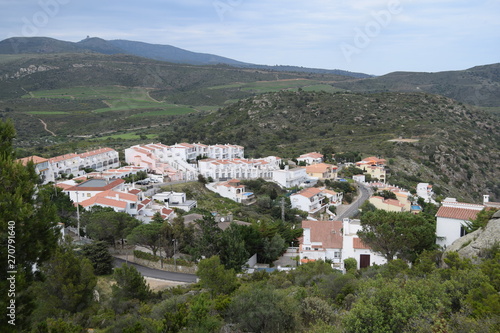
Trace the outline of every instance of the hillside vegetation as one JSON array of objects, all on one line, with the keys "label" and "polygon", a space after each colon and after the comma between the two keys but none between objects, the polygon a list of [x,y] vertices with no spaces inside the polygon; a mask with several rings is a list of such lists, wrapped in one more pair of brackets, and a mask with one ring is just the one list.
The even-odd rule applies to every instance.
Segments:
[{"label": "hillside vegetation", "polygon": [[[500,107],[500,63],[474,67],[466,70],[456,71],[446,71],[434,73],[412,72],[396,72],[378,77],[351,81],[337,84],[335,86],[357,92],[382,92],[386,91],[407,92],[424,92],[442,95],[467,104],[485,107]],[[498,109],[493,110],[498,113]]]},{"label": "hillside vegetation", "polygon": [[[269,93],[240,101],[208,115],[190,114],[181,118],[160,137],[166,143],[183,141],[213,143],[236,143],[246,147],[246,153],[255,156],[274,155],[291,158],[310,151],[322,151],[326,148],[331,148],[336,152],[356,151],[369,155],[378,154],[391,161],[392,174],[388,180],[411,186],[420,181],[431,181],[442,186],[444,193],[467,199],[480,199],[482,194],[493,193],[498,197],[500,169],[497,162],[500,156],[500,131],[496,121],[487,114],[444,97],[420,93],[389,93],[367,94],[281,91],[276,93]],[[413,140],[415,142],[389,141],[400,138]]]}]

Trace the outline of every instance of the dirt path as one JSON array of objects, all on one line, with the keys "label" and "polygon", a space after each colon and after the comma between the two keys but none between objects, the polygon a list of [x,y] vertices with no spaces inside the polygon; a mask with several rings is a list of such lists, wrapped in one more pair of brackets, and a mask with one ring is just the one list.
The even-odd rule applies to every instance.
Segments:
[{"label": "dirt path", "polygon": [[48,129],[47,125],[42,119],[38,118],[43,125],[45,130],[46,131],[52,135],[53,136],[58,136],[55,133]]}]

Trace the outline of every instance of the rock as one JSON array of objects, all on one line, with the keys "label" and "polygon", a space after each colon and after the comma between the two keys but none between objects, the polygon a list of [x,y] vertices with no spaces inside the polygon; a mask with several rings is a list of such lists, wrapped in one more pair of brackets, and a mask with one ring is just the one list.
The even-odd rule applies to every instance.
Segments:
[{"label": "rock", "polygon": [[496,243],[500,243],[500,211],[497,211],[492,217],[484,229],[479,229],[458,239],[446,249],[445,254],[452,251],[457,252],[461,257],[465,257],[471,259],[473,263],[479,263],[481,257],[483,257],[485,251],[491,248]]}]

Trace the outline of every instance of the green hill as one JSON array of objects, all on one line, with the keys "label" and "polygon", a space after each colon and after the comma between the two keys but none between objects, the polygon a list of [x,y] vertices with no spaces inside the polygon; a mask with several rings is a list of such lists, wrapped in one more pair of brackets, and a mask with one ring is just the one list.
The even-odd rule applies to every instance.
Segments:
[{"label": "green hill", "polygon": [[467,104],[485,107],[500,107],[500,63],[474,67],[466,70],[458,71],[448,71],[433,73],[403,72],[395,72],[383,76],[340,83],[335,86],[355,92],[381,92],[386,91],[409,92],[426,92],[446,96]]}]

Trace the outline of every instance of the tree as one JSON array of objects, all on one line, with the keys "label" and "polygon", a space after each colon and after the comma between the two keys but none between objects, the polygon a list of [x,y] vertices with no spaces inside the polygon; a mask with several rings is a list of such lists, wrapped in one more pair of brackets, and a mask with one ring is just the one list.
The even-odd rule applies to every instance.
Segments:
[{"label": "tree", "polygon": [[94,207],[92,210],[84,213],[81,220],[83,225],[86,226],[87,233],[92,239],[105,241],[114,246],[116,246],[116,241],[125,239],[135,227],[141,224],[140,221],[123,212],[116,212],[111,208]]},{"label": "tree", "polygon": [[113,258],[109,252],[107,243],[102,241],[98,241],[82,246],[82,254],[91,261],[96,275],[106,275],[112,273],[113,264]]},{"label": "tree", "polygon": [[385,199],[397,199],[396,194],[393,192],[388,190],[384,190],[375,194],[382,197]]},{"label": "tree", "polygon": [[[42,263],[48,260],[55,251],[60,234],[57,224],[59,220],[56,215],[56,209],[45,193],[38,191],[39,178],[32,161],[25,166],[15,160],[14,152],[12,143],[15,137],[15,129],[11,122],[1,120],[0,125],[0,182],[2,189],[0,193],[0,259],[4,266],[0,273],[0,290],[6,291],[0,295],[0,308],[5,309],[14,298],[17,304],[15,321],[17,329],[24,329],[30,322],[30,314],[33,309],[33,295],[29,287],[35,279],[34,267],[40,267]],[[14,275],[16,282],[16,293],[15,298],[8,297],[9,283],[8,279]],[[1,320],[0,331],[8,331],[12,326],[7,326],[6,320]],[[13,275],[7,272],[16,271]]]},{"label": "tree", "polygon": [[197,275],[200,280],[199,282],[202,287],[208,289],[212,296],[223,294],[229,294],[237,288],[238,284],[236,275],[233,269],[228,270],[222,265],[218,256],[213,256],[210,258],[201,260],[198,265]]},{"label": "tree", "polygon": [[361,223],[362,229],[358,233],[361,240],[375,251],[381,253],[388,261],[393,260],[395,256],[408,260],[413,262],[422,251],[427,250],[432,250],[435,246],[435,222],[431,219],[423,215],[415,215],[410,213],[390,212],[382,210],[376,210],[378,211],[365,213],[361,218]]},{"label": "tree", "polygon": [[35,317],[39,316],[46,318],[47,313],[52,315],[67,311],[71,313],[79,312],[86,308],[91,304],[93,297],[93,291],[97,281],[90,260],[77,256],[71,247],[60,247],[49,261],[42,265],[41,271],[44,276],[44,282],[40,283],[36,289],[40,303]]},{"label": "tree", "polygon": [[114,270],[114,277],[116,281],[116,285],[113,285],[112,289],[113,297],[115,301],[135,299],[141,300],[145,300],[151,295],[151,291],[144,278],[136,268],[131,265],[125,264],[121,267]]},{"label": "tree", "polygon": [[265,262],[269,263],[277,259],[283,252],[287,245],[282,237],[277,233],[271,238],[265,238],[263,241],[263,249],[261,255]]},{"label": "tree", "polygon": [[222,232],[221,240],[220,253],[220,258],[221,262],[225,267],[227,269],[233,269],[237,272],[241,271],[243,266],[248,260],[250,256],[245,246],[245,242],[241,233],[241,229],[237,227],[236,223],[232,223],[227,229]]},{"label": "tree", "polygon": [[195,258],[200,258],[203,256],[207,258],[218,254],[219,252],[220,237],[222,232],[214,218],[211,214],[208,213],[203,216],[203,219],[195,221],[198,227],[195,233],[195,239],[191,253]]},{"label": "tree", "polygon": [[162,237],[161,232],[163,223],[152,222],[148,224],[142,224],[134,228],[131,233],[127,237],[127,241],[131,244],[139,245],[144,247],[152,251],[153,255],[156,256],[157,252],[161,245]]}]

